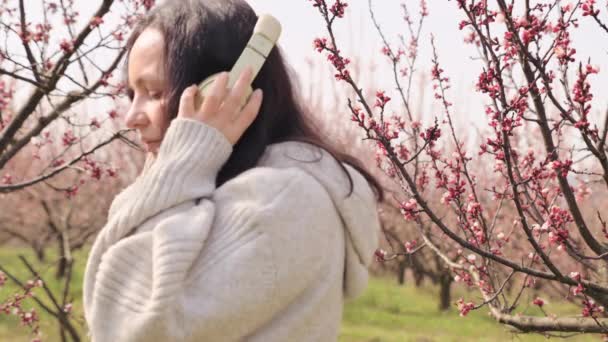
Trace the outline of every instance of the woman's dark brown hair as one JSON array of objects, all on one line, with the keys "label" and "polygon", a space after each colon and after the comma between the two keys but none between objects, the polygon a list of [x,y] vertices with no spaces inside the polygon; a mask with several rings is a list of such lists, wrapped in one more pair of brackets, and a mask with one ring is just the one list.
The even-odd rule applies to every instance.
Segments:
[{"label": "woman's dark brown hair", "polygon": [[[165,92],[167,113],[172,121],[177,115],[180,97],[184,89],[193,84],[199,83],[210,75],[231,69],[245,47],[251,36],[258,17],[249,5],[243,0],[180,0],[178,1],[165,1],[152,10],[138,22],[127,44],[127,56],[142,31],[149,27],[160,30],[165,38],[165,67],[168,85]],[[363,169],[357,160],[348,155],[337,151],[320,137],[300,99],[296,94],[288,67],[282,55],[280,47],[276,46],[271,52],[252,85],[253,89],[261,88],[264,94],[264,98],[259,114],[234,147],[231,156],[219,172],[217,179],[217,187],[241,173],[255,166],[268,145],[286,141],[300,141],[312,144],[326,150],[338,161],[348,163],[363,175],[372,186],[378,198],[382,200],[383,192],[377,181]],[[351,189],[349,195],[353,189],[352,179],[343,165],[339,163],[349,179]]]}]

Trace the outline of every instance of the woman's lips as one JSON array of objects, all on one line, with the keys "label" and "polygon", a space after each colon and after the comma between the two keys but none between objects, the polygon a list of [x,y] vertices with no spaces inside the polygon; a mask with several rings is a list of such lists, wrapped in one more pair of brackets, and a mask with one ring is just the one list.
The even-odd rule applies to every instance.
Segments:
[{"label": "woman's lips", "polygon": [[143,141],[144,145],[145,145],[147,150],[150,151],[154,151],[158,146],[160,142],[161,141]]}]

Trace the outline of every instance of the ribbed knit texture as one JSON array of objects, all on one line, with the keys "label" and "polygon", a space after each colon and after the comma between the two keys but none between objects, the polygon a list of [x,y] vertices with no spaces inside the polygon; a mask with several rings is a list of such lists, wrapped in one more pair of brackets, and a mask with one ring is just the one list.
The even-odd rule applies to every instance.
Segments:
[{"label": "ribbed knit texture", "polygon": [[367,269],[377,245],[379,225],[373,194],[362,175],[346,165],[354,183],[354,193],[348,198],[349,182],[336,162],[325,152],[303,143],[287,142],[269,146],[257,166],[247,171],[216,189],[214,184],[218,172],[232,152],[232,146],[219,131],[198,121],[179,118],[172,121],[155,160],[148,164],[137,179],[114,199],[110,209],[107,223],[96,239],[87,262],[84,284],[85,315],[93,341],[336,341],[340,325],[344,298],[356,298],[367,286]]}]

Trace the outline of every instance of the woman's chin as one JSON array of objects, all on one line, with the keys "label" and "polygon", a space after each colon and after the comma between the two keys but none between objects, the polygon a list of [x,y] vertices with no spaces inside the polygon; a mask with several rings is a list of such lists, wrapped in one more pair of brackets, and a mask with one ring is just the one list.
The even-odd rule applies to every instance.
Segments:
[{"label": "woman's chin", "polygon": [[151,142],[149,143],[144,143],[146,151],[154,154],[155,156],[158,152],[159,146],[160,146],[160,142]]}]

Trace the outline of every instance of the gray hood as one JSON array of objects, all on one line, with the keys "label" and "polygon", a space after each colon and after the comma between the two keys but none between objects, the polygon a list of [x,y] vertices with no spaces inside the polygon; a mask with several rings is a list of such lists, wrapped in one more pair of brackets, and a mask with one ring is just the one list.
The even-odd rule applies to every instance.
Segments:
[{"label": "gray hood", "polygon": [[305,143],[291,141],[269,145],[257,165],[278,168],[296,167],[302,169],[311,175],[322,184],[330,196],[336,209],[340,215],[345,233],[345,259],[344,282],[344,295],[347,300],[358,296],[366,289],[368,281],[368,269],[378,245],[378,236],[380,227],[375,196],[363,175],[349,165],[343,164],[348,171],[353,181],[353,192],[349,197],[350,183],[344,172],[336,160],[326,151]]}]

